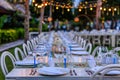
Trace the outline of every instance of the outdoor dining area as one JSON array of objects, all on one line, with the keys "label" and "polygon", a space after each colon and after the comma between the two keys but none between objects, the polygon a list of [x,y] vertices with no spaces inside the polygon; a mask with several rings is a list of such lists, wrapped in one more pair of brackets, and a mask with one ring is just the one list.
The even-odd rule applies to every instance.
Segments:
[{"label": "outdoor dining area", "polygon": [[[120,68],[120,64],[119,66],[120,60],[118,53],[118,52],[120,49],[119,47],[112,48],[111,50],[108,50],[108,47],[103,45],[95,47],[95,48],[92,52],[93,45],[90,41],[83,39],[80,35],[79,37],[79,41],[76,36],[76,32],[73,31],[69,32],[60,31],[56,32],[52,31],[53,32],[43,33],[32,39],[27,41],[27,43],[23,43],[22,45],[22,49],[21,49],[17,47],[14,50],[14,54],[13,56],[10,52],[6,51],[1,54],[1,67],[4,74],[6,80],[22,80],[20,79],[27,80],[25,79],[32,80],[57,80],[55,79],[62,80],[67,80],[65,79],[74,80],[78,79],[83,80],[99,80],[97,79],[106,80],[119,80]],[[8,71],[7,66],[8,66],[5,61],[6,57],[8,57],[11,59],[13,67],[14,67],[10,72]]]},{"label": "outdoor dining area", "polygon": [[120,80],[120,1],[118,0],[61,0],[0,0],[0,58],[0,80]]}]

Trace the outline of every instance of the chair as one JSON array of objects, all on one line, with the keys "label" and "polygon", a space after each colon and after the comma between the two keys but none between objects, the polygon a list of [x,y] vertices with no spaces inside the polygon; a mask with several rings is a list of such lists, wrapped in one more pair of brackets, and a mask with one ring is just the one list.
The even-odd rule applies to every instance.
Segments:
[{"label": "chair", "polygon": [[33,50],[33,46],[31,42],[29,41],[27,41],[27,45],[31,51]]},{"label": "chair", "polygon": [[[20,48],[16,47],[14,50],[15,57],[18,62],[20,59],[20,57],[21,55],[22,61],[25,57],[25,54],[23,52]],[[19,53],[20,55],[19,57]]]},{"label": "chair", "polygon": [[92,50],[92,44],[91,43],[87,43],[86,47],[85,48],[89,53],[90,54]]},{"label": "chair", "polygon": [[120,47],[117,47],[112,50],[119,52],[117,51],[120,51]]},{"label": "chair", "polygon": [[103,46],[108,45],[110,46],[111,44],[111,37],[108,35],[104,35],[103,38],[103,44],[102,42]]},{"label": "chair", "polygon": [[97,56],[101,51],[100,50],[100,46],[97,46],[93,51],[91,55],[95,57],[97,53]]},{"label": "chair", "polygon": [[104,75],[109,72],[112,71],[120,71],[120,65],[118,64],[112,64],[105,66],[93,73],[92,77],[91,75],[92,80],[94,80],[95,77],[101,72],[103,73],[100,75],[98,76],[100,76],[100,80],[103,80]]},{"label": "chair", "polygon": [[119,46],[120,46],[120,35],[116,35],[116,45]]},{"label": "chair", "polygon": [[34,48],[36,44],[34,39],[30,40],[30,41],[33,47]]},{"label": "chair", "polygon": [[82,37],[79,42],[80,46],[82,46],[82,44],[84,41]]},{"label": "chair", "polygon": [[100,37],[101,38],[99,35],[93,35],[92,38],[92,42],[94,46],[97,45],[101,45]]},{"label": "chair", "polygon": [[84,48],[85,48],[86,44],[86,40],[83,40],[81,44],[81,47]]},{"label": "chair", "polygon": [[73,41],[74,39],[77,43],[78,41],[79,36],[75,35],[73,39]]},{"label": "chair", "polygon": [[11,59],[13,67],[15,67],[15,63],[16,59],[15,58],[10,52],[6,51],[1,54],[0,62],[2,71],[5,76],[7,75],[9,71],[8,71],[6,63],[6,58],[7,56]]},{"label": "chair", "polygon": [[25,58],[27,56],[29,51],[30,51],[30,49],[24,42],[22,46],[23,47],[23,51],[25,55]]}]

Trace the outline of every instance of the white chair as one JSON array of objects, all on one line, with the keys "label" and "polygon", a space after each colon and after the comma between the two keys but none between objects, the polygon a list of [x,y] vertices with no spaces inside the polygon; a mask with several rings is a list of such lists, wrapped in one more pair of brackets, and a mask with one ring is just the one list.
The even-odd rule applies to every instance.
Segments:
[{"label": "white chair", "polygon": [[39,42],[38,37],[35,38],[36,44],[40,43]]},{"label": "white chair", "polygon": [[103,41],[102,42],[104,43],[101,43],[105,46],[106,45],[110,46],[111,44],[111,37],[108,35],[104,35],[103,37]]},{"label": "white chair", "polygon": [[13,67],[15,67],[15,61],[16,61],[15,57],[12,55],[13,54],[7,51],[3,52],[1,55],[0,62],[2,71],[5,76],[9,73],[9,72],[7,68],[6,59],[6,57],[9,57],[11,59]]},{"label": "white chair", "polygon": [[23,51],[25,55],[25,58],[27,56],[29,51],[30,51],[30,49],[24,42],[22,46],[23,47]]},{"label": "white chair", "polygon": [[30,41],[32,44],[33,48],[34,48],[36,44],[34,39],[30,40]]},{"label": "white chair", "polygon": [[116,35],[116,45],[119,46],[120,46],[120,35]]},{"label": "white chair", "polygon": [[81,47],[84,48],[85,48],[86,44],[86,40],[83,40],[81,44]]},{"label": "white chair", "polygon": [[120,51],[120,47],[117,47],[112,50],[116,51]]},{"label": "white chair", "polygon": [[79,42],[80,46],[82,46],[82,44],[84,41],[82,37]]},{"label": "white chair", "polygon": [[94,46],[97,45],[101,45],[100,37],[101,38],[99,35],[93,35],[92,38],[92,42]]},{"label": "white chair", "polygon": [[100,75],[98,76],[100,76],[100,80],[103,80],[104,75],[109,72],[112,71],[120,71],[120,65],[118,64],[111,64],[106,66],[105,66],[102,68],[93,73],[92,77],[91,75],[92,80],[94,80],[95,77],[101,72],[103,73]]},{"label": "white chair", "polygon": [[86,47],[85,48],[89,53],[90,54],[91,54],[92,48],[92,44],[91,43],[87,43]]},{"label": "white chair", "polygon": [[100,50],[100,46],[97,46],[93,51],[91,55],[95,57],[97,55],[101,52]]},{"label": "white chair", "polygon": [[[20,61],[20,57],[21,57],[22,61],[25,57],[25,54],[23,52],[20,48],[16,47],[14,50],[15,57],[17,61]],[[19,55],[20,53],[20,56]]]},{"label": "white chair", "polygon": [[31,51],[33,50],[33,46],[31,42],[29,41],[27,41],[27,45]]},{"label": "white chair", "polygon": [[79,36],[77,35],[75,35],[73,39],[74,41],[78,42],[78,40]]}]

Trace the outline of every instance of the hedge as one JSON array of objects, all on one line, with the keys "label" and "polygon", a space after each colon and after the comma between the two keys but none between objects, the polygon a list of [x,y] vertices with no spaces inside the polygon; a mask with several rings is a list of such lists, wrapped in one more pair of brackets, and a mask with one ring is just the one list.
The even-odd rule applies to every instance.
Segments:
[{"label": "hedge", "polygon": [[16,29],[14,29],[2,30],[4,29],[0,30],[0,44],[1,44],[13,41],[20,39],[22,39],[24,36],[24,29],[20,28]]}]

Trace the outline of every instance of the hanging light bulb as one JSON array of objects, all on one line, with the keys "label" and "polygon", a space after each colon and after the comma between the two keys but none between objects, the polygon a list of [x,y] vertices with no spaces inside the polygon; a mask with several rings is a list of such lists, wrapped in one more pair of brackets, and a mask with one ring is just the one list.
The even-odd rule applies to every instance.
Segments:
[{"label": "hanging light bulb", "polygon": [[106,11],[106,8],[104,8],[104,11]]},{"label": "hanging light bulb", "polygon": [[92,11],[93,9],[91,6],[90,10]]},{"label": "hanging light bulb", "polygon": [[100,10],[102,10],[102,7],[100,7]]},{"label": "hanging light bulb", "polygon": [[114,11],[117,11],[117,8],[114,8]]},{"label": "hanging light bulb", "polygon": [[67,11],[69,12],[70,10],[68,7]]},{"label": "hanging light bulb", "polygon": [[85,4],[88,4],[87,0],[86,2],[85,0]]},{"label": "hanging light bulb", "polygon": [[36,6],[38,6],[37,2],[35,5]]},{"label": "hanging light bulb", "polygon": [[40,5],[38,5],[38,8],[42,8],[42,6]]},{"label": "hanging light bulb", "polygon": [[109,8],[108,11],[111,11],[111,8]]},{"label": "hanging light bulb", "polygon": [[45,3],[45,6],[47,6],[47,3]]},{"label": "hanging light bulb", "polygon": [[79,13],[80,12],[83,10],[79,9]]},{"label": "hanging light bulb", "polygon": [[35,1],[36,0],[32,0],[33,4]]},{"label": "hanging light bulb", "polygon": [[57,5],[56,7],[57,11],[59,8]]}]

